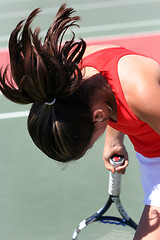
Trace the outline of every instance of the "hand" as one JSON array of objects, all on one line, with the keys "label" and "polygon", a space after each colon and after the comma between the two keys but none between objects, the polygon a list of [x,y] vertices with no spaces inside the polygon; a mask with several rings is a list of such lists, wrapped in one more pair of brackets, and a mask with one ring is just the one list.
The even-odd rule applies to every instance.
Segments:
[{"label": "hand", "polygon": [[[110,170],[113,174],[116,170],[119,173],[124,174],[129,163],[128,158],[128,154],[124,145],[120,145],[122,146],[117,146],[112,149],[108,149],[105,147],[104,149],[103,158],[106,169]],[[125,156],[124,157],[124,161],[123,165],[119,166],[115,168],[110,164],[110,159],[114,154],[121,155]]]}]

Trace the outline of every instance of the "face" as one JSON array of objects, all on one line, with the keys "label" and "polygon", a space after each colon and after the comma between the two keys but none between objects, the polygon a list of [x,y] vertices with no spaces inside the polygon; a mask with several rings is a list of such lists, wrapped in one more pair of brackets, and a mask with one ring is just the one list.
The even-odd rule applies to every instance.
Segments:
[{"label": "face", "polygon": [[109,119],[106,119],[101,122],[94,123],[95,125],[95,130],[92,136],[92,138],[88,149],[91,149],[96,141],[100,138],[106,129],[107,125]]},{"label": "face", "polygon": [[103,134],[106,129],[109,119],[113,118],[112,117],[113,110],[112,109],[107,103],[107,101],[105,98],[107,95],[105,91],[105,94],[97,95],[95,99],[93,99],[92,106],[92,121],[94,124],[94,132],[91,139],[89,146],[89,149],[92,148],[92,147],[99,137]]}]

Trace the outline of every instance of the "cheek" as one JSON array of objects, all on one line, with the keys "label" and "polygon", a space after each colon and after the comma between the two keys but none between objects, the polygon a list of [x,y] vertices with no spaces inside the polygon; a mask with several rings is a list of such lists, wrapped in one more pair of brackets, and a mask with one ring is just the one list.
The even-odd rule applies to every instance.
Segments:
[{"label": "cheek", "polygon": [[106,129],[106,125],[104,125],[104,126],[96,130],[95,131],[92,137],[92,142],[91,140],[92,143],[92,147],[93,145],[102,135],[105,131]]},{"label": "cheek", "polygon": [[106,120],[106,121],[102,123],[102,121],[99,126],[95,127],[95,130],[92,136],[92,138],[89,146],[88,149],[92,148],[92,147],[94,144],[98,139],[98,138],[102,137],[101,136],[105,131],[107,126],[108,120]]},{"label": "cheek", "polygon": [[100,128],[97,129],[97,137],[98,135],[97,139],[105,132],[108,122],[108,120],[107,120],[104,122],[103,123]]},{"label": "cheek", "polygon": [[101,129],[100,129],[99,133],[99,137],[105,132],[106,128],[106,126],[105,126]]}]

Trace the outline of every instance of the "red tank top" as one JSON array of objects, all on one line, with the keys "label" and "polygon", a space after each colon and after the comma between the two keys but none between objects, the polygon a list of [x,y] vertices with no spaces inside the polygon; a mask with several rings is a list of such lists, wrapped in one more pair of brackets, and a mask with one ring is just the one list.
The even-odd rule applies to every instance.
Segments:
[{"label": "red tank top", "polygon": [[121,57],[126,55],[133,54],[138,54],[131,51],[121,47],[117,48],[112,48],[100,50],[89,55],[84,58],[82,62],[82,67],[92,67],[98,70],[108,82],[111,88],[114,93],[117,105],[117,122],[109,121],[109,125],[114,128],[122,132],[128,136],[132,143],[136,151],[147,157],[160,157],[160,135],[153,130],[149,125],[144,122],[140,120],[133,114],[128,105],[125,99],[120,82],[118,74],[118,62]]}]

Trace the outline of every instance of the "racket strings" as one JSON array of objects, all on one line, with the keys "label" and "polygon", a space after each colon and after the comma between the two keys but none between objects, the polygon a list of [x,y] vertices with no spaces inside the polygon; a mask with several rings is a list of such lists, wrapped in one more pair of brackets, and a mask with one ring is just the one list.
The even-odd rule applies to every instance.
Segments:
[{"label": "racket strings", "polygon": [[116,226],[113,224],[105,224],[100,222],[96,222],[94,223],[83,229],[78,237],[78,240],[117,240],[133,240],[133,238],[135,231],[131,228],[127,226]]},{"label": "racket strings", "polygon": [[112,230],[112,231],[108,233],[103,236],[98,238],[97,240],[133,240],[134,233],[128,232],[124,230],[125,231],[121,230]]}]

